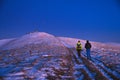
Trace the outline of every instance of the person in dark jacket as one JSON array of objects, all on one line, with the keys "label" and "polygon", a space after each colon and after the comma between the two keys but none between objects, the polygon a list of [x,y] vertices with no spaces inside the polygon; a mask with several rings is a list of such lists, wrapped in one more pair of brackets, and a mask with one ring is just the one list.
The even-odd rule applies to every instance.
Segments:
[{"label": "person in dark jacket", "polygon": [[91,59],[90,51],[91,47],[92,47],[90,42],[87,40],[85,45],[87,57],[87,59]]}]

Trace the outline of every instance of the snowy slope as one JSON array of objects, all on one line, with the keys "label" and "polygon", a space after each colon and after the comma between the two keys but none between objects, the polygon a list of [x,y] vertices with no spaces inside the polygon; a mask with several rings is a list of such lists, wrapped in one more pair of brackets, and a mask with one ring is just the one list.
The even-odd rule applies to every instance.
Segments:
[{"label": "snowy slope", "polygon": [[[118,46],[115,45],[102,43],[96,42],[94,42],[90,41],[92,45],[91,53],[92,57],[102,61],[109,67],[115,70],[120,72],[120,46],[116,45]],[[60,40],[68,45],[70,45],[70,46],[75,48],[75,46],[78,40],[80,40],[82,44],[84,52],[83,50],[83,53],[85,55],[86,55],[85,52],[86,54],[85,50],[84,45],[85,47],[85,40],[75,39],[72,38],[58,37]]]},{"label": "snowy slope", "polygon": [[[50,34],[42,32],[36,32],[28,34],[27,34],[21,37],[13,39],[1,40],[0,41],[0,80],[48,80],[96,80],[100,79],[101,80],[119,80],[120,78],[120,73],[117,72],[120,72],[120,47],[97,42],[92,42],[90,41],[92,45],[91,56],[92,54],[92,60],[87,60],[86,57],[85,50],[84,46],[86,41],[85,40],[70,38],[60,37],[56,37]],[[82,44],[83,47],[82,56],[78,58],[77,53],[75,47],[78,40],[80,40]]]},{"label": "snowy slope", "polygon": [[[16,39],[15,40],[8,43],[4,43],[6,44],[2,46],[0,50],[0,79],[9,80],[21,80],[25,79],[40,80],[54,79],[71,78],[72,80],[72,65],[71,54],[67,48],[56,38],[52,35],[42,32],[34,32],[36,33],[32,33],[28,34]],[[69,70],[69,74],[67,74],[67,70]],[[71,67],[69,66],[70,64],[71,66]]]},{"label": "snowy slope", "polygon": [[14,40],[15,39],[2,39],[4,40],[0,40],[0,47],[1,47],[6,44]]},{"label": "snowy slope", "polygon": [[[31,33],[16,39],[10,43],[7,44],[2,46],[2,49],[11,49],[23,47],[26,45],[33,44],[42,44],[43,42],[47,44],[47,45],[54,45],[52,46],[56,45],[60,45],[58,40],[55,39],[55,37],[49,34],[43,32],[39,33],[40,32],[34,32],[36,33]],[[55,43],[56,43],[57,44],[55,44]],[[54,43],[54,44],[53,44],[53,43]]]}]

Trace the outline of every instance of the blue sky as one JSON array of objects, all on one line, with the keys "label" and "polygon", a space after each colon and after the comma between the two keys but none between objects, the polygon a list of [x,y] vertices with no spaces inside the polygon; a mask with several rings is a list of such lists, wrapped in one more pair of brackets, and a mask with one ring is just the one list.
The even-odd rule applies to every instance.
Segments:
[{"label": "blue sky", "polygon": [[44,32],[46,32],[52,34],[56,36],[63,36],[77,38],[86,39],[94,41],[105,42],[118,42],[120,43],[120,17],[120,1],[118,0],[1,0],[0,3],[0,39],[8,38],[12,38],[21,36],[29,32],[39,29],[39,31]]}]

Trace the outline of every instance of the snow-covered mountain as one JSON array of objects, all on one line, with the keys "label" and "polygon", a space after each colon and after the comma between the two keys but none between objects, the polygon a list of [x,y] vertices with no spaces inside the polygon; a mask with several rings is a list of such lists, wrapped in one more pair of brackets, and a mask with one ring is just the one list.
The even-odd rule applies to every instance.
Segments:
[{"label": "snow-covered mountain", "polygon": [[11,49],[23,47],[27,45],[35,44],[33,45],[38,44],[43,44],[43,43],[51,46],[58,46],[59,45],[60,47],[61,43],[60,45],[59,40],[57,40],[54,36],[43,32],[39,33],[40,32],[34,32],[36,33],[31,33],[23,36],[19,38],[7,40],[5,40],[7,41],[1,40],[0,43],[2,43],[4,41],[4,46],[3,44],[0,48],[3,49]]},{"label": "snow-covered mountain", "polygon": [[[36,32],[28,34],[18,38],[10,39],[0,40],[0,79],[3,80],[22,80],[26,79],[31,80],[87,80],[114,80],[119,80],[120,78],[120,46],[111,45],[97,42],[92,42],[91,40],[92,48],[91,52],[92,58],[92,60],[87,60],[86,57],[84,46],[86,41],[84,40],[71,38],[63,37],[56,37],[50,34],[43,32]],[[80,58],[77,55],[76,49],[75,48],[78,40],[80,40],[82,44],[83,48],[82,55]]]}]

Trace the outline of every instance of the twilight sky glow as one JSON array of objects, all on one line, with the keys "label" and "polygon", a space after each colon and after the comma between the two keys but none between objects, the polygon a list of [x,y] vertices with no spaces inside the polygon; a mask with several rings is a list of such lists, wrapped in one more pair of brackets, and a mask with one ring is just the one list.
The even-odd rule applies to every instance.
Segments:
[{"label": "twilight sky glow", "polygon": [[52,34],[56,36],[61,36],[77,38],[86,39],[94,41],[105,42],[119,42],[120,44],[120,1],[118,0],[0,0],[0,39],[8,38],[12,38],[21,36],[29,32],[39,29],[39,31],[44,32],[46,32]]}]

